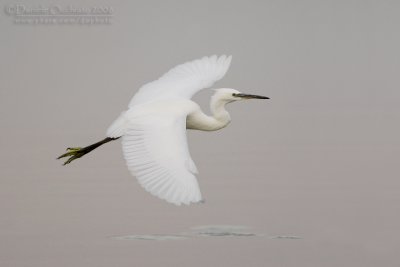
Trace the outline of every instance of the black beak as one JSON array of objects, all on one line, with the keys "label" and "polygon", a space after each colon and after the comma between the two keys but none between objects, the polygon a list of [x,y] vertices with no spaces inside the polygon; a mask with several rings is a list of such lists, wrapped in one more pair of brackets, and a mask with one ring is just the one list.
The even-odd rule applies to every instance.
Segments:
[{"label": "black beak", "polygon": [[233,94],[233,96],[238,97],[240,97],[246,99],[271,99],[268,97],[256,95],[246,94],[239,93],[237,94]]}]

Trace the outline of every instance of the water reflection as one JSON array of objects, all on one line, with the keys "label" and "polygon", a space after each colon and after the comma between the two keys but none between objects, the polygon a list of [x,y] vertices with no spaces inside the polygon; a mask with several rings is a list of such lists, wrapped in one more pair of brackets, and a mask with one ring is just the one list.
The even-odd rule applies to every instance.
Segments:
[{"label": "water reflection", "polygon": [[204,226],[199,226],[191,228],[196,232],[194,234],[201,236],[236,236],[240,237],[242,236],[244,237],[254,236],[258,235],[249,231],[249,227],[245,226],[229,225],[208,225]]},{"label": "water reflection", "polygon": [[261,233],[257,233],[254,231],[252,231],[250,227],[241,225],[204,225],[202,226],[197,226],[193,227],[187,232],[176,234],[149,234],[143,235],[139,234],[113,237],[113,239],[122,240],[140,240],[163,241],[174,241],[185,240],[191,238],[221,237],[238,237],[242,238],[247,237],[262,237],[270,239],[284,239],[288,240],[295,239],[302,239],[302,237],[295,235],[268,235]]},{"label": "water reflection", "polygon": [[156,241],[175,240],[182,240],[187,239],[187,237],[180,235],[162,235],[157,234],[155,235],[131,235],[123,236],[113,237],[113,239],[122,240],[151,240]]},{"label": "water reflection", "polygon": [[277,236],[271,236],[270,239],[302,239],[302,237],[298,236],[292,236],[284,235],[281,235]]}]

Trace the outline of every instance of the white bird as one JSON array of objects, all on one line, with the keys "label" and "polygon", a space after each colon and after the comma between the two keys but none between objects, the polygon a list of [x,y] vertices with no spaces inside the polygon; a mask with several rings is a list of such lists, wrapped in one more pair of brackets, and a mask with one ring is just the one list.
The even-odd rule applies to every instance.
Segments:
[{"label": "white bird", "polygon": [[190,100],[194,94],[205,88],[209,88],[224,76],[230,65],[232,56],[215,56],[205,57],[176,66],[155,81],[143,85],[130,101],[129,108],[116,119],[107,130],[107,138],[90,146],[85,147],[67,148],[68,152],[57,158],[70,157],[64,164],[65,165],[106,143],[122,137],[122,145],[124,157],[130,171],[147,191],[160,198],[177,205],[202,202],[202,197],[198,183],[195,176],[198,172],[196,166],[191,157],[188,148],[186,134],[186,129],[190,129],[206,131],[215,131],[225,127],[230,123],[231,117],[225,108],[225,104],[244,99],[269,99],[268,97],[244,94],[236,90],[227,88],[217,89],[211,100],[210,105],[212,116],[209,116],[202,112],[198,104]]}]

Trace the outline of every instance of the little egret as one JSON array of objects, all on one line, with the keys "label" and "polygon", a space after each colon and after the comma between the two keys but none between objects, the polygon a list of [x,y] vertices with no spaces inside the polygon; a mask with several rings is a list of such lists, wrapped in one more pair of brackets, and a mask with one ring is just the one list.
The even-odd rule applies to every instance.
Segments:
[{"label": "little egret", "polygon": [[232,56],[214,56],[206,57],[179,65],[173,68],[158,79],[142,86],[132,99],[127,110],[123,112],[109,127],[105,139],[86,147],[68,148],[66,153],[57,158],[69,157],[64,164],[68,164],[104,144],[122,137],[122,145],[124,157],[130,171],[147,191],[160,198],[177,205],[203,202],[199,186],[195,176],[197,169],[189,153],[186,136],[186,129],[190,129],[206,131],[215,131],[227,126],[231,120],[229,113],[225,110],[225,105],[235,101],[247,99],[270,99],[267,97],[242,93],[236,90],[227,88],[217,89],[211,100],[210,105],[212,116],[209,116],[202,112],[198,104],[189,99],[203,88],[208,88],[223,77],[229,68]]}]

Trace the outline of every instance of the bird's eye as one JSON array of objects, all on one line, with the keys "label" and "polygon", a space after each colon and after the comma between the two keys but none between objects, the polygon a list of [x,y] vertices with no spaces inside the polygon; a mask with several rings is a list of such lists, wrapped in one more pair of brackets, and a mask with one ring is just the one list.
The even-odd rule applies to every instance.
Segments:
[{"label": "bird's eye", "polygon": [[232,96],[236,97],[237,94],[236,93],[232,93]]}]

